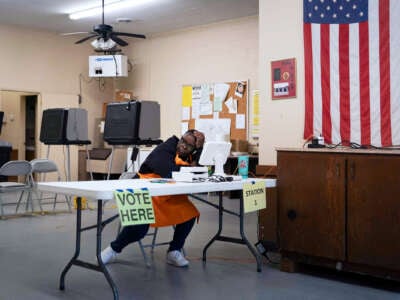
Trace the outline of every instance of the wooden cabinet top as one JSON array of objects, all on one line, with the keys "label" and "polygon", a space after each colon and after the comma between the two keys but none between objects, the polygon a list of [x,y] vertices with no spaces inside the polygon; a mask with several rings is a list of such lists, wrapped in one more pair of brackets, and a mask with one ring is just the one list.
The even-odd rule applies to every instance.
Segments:
[{"label": "wooden cabinet top", "polygon": [[287,152],[301,152],[310,153],[314,152],[319,153],[336,153],[357,154],[366,154],[393,155],[400,155],[400,149],[390,149],[388,148],[384,150],[380,149],[356,149],[345,147],[339,147],[335,148],[276,148],[276,151]]}]

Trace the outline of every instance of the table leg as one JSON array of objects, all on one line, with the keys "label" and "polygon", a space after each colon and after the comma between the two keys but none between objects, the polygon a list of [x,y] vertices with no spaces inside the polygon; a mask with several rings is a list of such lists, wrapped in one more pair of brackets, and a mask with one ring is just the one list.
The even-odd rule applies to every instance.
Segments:
[{"label": "table leg", "polygon": [[101,259],[101,252],[102,230],[102,222],[103,206],[103,202],[100,200],[98,200],[97,209],[97,226],[96,231],[97,229],[96,236],[96,255],[98,263],[99,266],[101,270],[112,289],[114,297],[114,300],[115,300],[119,299],[118,290],[107,269]]},{"label": "table leg", "polygon": [[240,223],[240,234],[242,239],[245,243],[249,249],[251,253],[255,256],[257,264],[257,272],[261,272],[262,270],[262,262],[261,257],[259,254],[253,247],[248,240],[244,232],[244,205],[242,197],[240,200],[240,217],[239,215]]},{"label": "table leg", "polygon": [[[73,256],[63,270],[60,277],[59,286],[60,291],[65,289],[65,277],[72,265],[74,265],[93,270],[98,271],[103,273],[111,288],[113,292],[114,300],[119,300],[118,290],[109,273],[101,259],[101,251],[102,231],[104,226],[106,226],[102,224],[103,204],[102,200],[98,200],[97,207],[97,224],[94,226],[90,226],[83,229],[81,223],[82,216],[81,197],[77,197],[76,201],[77,205],[76,233],[76,239],[75,252]],[[88,230],[96,228],[96,254],[98,265],[91,263],[82,261],[78,259],[80,253],[81,231]],[[106,221],[105,224],[109,222]]]},{"label": "table leg", "polygon": [[[239,244],[245,244],[256,259],[257,265],[257,271],[261,273],[262,267],[262,262],[261,257],[258,253],[252,246],[248,240],[244,232],[244,208],[243,199],[240,199],[240,209],[239,214],[223,208],[223,193],[218,191],[219,199],[219,203],[218,208],[219,214],[218,231],[210,241],[206,245],[203,250],[203,262],[206,262],[206,252],[213,242],[217,240],[227,242]],[[223,222],[223,212],[237,216],[239,218],[240,226],[240,234],[241,238],[230,237],[221,235]]]},{"label": "table leg", "polygon": [[215,240],[217,240],[220,236],[222,231],[223,215],[223,196],[222,192],[218,192],[219,199],[219,203],[218,207],[219,215],[218,230],[214,237],[210,240],[204,248],[203,251],[203,262],[207,261],[206,260],[206,254],[207,250]]},{"label": "table leg", "polygon": [[75,252],[73,256],[63,270],[61,274],[59,284],[59,289],[64,291],[65,287],[65,278],[66,274],[69,270],[79,255],[80,254],[80,250],[81,230],[81,197],[77,197],[76,200],[77,207],[76,228],[76,239]]}]

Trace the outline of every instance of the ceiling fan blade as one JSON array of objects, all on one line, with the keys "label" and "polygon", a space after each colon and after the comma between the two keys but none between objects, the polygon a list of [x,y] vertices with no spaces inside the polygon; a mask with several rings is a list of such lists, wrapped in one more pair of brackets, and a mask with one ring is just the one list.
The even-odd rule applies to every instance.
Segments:
[{"label": "ceiling fan blade", "polygon": [[114,42],[121,46],[127,46],[128,44],[128,43],[118,37],[113,34],[115,33],[112,33],[110,37]]},{"label": "ceiling fan blade", "polygon": [[84,34],[88,34],[92,32],[87,32],[87,31],[85,32],[78,32],[62,33],[59,35],[64,36],[77,35]]},{"label": "ceiling fan blade", "polygon": [[90,35],[84,38],[79,40],[76,42],[75,43],[75,44],[79,44],[84,42],[94,37],[98,36],[98,34],[94,34]]},{"label": "ceiling fan blade", "polygon": [[113,32],[113,35],[122,36],[132,37],[137,38],[141,38],[145,39],[146,38],[145,35],[140,34],[136,34],[123,32]]}]

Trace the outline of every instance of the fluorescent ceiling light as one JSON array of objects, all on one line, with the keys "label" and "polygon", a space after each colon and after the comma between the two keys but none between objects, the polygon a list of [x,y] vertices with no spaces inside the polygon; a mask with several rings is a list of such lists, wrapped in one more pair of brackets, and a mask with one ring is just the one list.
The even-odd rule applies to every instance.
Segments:
[{"label": "fluorescent ceiling light", "polygon": [[[104,6],[104,11],[105,13],[123,9],[125,8],[137,6],[145,4],[150,2],[154,0],[111,0],[107,2],[106,2]],[[92,8],[74,12],[74,13],[69,14],[69,18],[73,20],[89,17],[102,14],[102,6],[97,6],[99,7],[94,7]]]}]

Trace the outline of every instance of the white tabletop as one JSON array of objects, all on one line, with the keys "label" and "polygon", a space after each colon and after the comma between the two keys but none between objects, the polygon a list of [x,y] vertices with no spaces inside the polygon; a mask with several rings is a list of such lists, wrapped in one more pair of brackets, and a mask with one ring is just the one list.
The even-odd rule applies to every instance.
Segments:
[{"label": "white tabletop", "polygon": [[267,188],[271,188],[276,186],[276,179],[250,178],[245,180],[226,182],[210,182],[188,183],[184,182],[164,183],[155,183],[147,179],[135,179],[113,180],[92,181],[44,182],[38,183],[38,190],[45,192],[51,192],[68,195],[85,197],[94,200],[109,200],[113,199],[113,192],[118,189],[128,189],[147,188],[152,196],[187,194],[191,194],[209,192],[240,190],[243,188],[243,183],[252,182],[264,181]]}]

